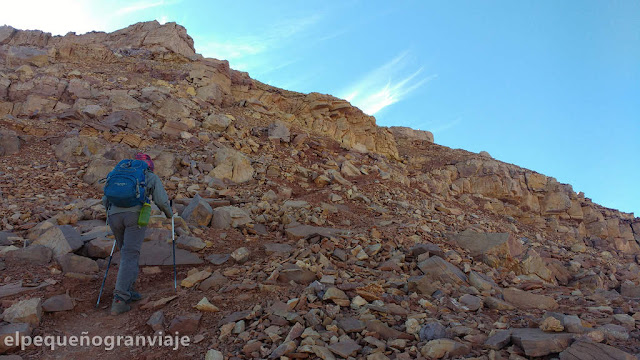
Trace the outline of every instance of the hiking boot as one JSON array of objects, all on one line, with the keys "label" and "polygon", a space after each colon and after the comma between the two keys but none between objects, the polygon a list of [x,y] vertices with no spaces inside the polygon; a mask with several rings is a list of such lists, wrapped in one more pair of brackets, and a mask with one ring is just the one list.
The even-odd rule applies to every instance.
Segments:
[{"label": "hiking boot", "polygon": [[125,301],[120,298],[116,296],[113,300],[111,308],[111,315],[118,315],[129,311],[132,308]]},{"label": "hiking boot", "polygon": [[130,290],[130,298],[128,302],[126,303],[138,301],[142,299],[142,295],[136,291],[132,290],[131,292]]}]

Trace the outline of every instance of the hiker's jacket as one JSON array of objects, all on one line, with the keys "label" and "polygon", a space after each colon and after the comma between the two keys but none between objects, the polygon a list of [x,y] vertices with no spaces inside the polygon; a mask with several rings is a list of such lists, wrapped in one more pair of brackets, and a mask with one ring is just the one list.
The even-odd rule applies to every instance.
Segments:
[{"label": "hiker's jacket", "polygon": [[[170,219],[173,215],[169,202],[168,196],[159,177],[150,171],[147,171],[145,177],[146,185],[145,192],[147,198],[151,197],[153,201],[164,214]],[[103,196],[102,200],[103,204],[108,211],[108,215],[125,212],[139,212],[143,205],[137,205],[133,207],[126,208],[118,207],[109,203],[106,196]]]}]

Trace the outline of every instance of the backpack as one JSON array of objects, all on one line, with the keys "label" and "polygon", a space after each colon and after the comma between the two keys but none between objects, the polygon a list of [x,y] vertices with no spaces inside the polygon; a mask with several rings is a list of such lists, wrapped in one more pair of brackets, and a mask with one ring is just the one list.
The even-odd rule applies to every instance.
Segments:
[{"label": "backpack", "polygon": [[146,197],[146,172],[148,168],[147,163],[141,160],[136,160],[126,159],[119,162],[111,172],[106,176],[106,183],[104,187],[104,194],[110,203],[119,207],[133,207],[137,205],[141,205],[149,201]]}]

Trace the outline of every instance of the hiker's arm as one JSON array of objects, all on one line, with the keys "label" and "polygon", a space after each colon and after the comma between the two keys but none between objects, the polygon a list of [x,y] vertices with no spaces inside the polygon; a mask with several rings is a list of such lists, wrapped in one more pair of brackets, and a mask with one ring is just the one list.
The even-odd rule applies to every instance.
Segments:
[{"label": "hiker's arm", "polygon": [[167,218],[171,218],[173,215],[172,210],[169,203],[168,195],[165,190],[161,182],[160,178],[155,175],[153,183],[153,191],[152,195],[153,201],[158,207],[166,216]]}]

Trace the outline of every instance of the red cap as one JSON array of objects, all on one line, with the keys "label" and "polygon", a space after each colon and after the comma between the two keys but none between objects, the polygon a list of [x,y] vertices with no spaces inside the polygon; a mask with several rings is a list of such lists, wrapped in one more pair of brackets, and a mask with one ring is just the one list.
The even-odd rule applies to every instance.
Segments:
[{"label": "red cap", "polygon": [[135,155],[135,159],[145,161],[148,165],[149,170],[153,171],[154,169],[154,164],[149,155],[142,153],[138,153]]}]

